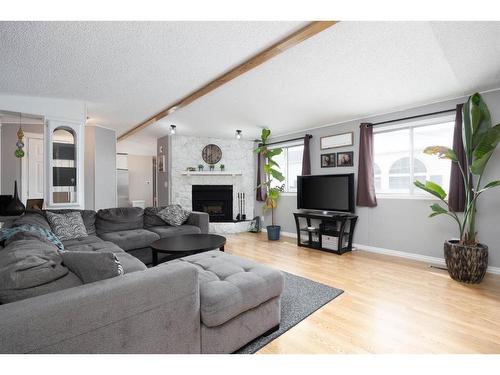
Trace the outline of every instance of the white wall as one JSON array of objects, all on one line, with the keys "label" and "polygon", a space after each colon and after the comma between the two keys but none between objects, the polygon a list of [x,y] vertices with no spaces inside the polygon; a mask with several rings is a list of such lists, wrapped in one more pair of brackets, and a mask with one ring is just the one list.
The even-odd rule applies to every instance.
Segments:
[{"label": "white wall", "polygon": [[147,208],[153,206],[153,157],[151,156],[134,155],[128,154],[129,194],[129,198],[130,202],[137,200],[144,200]]},{"label": "white wall", "polygon": [[116,171],[116,135],[114,130],[97,126],[85,126],[85,208],[97,210],[104,208],[116,207],[117,194]]},{"label": "white wall", "polygon": [[[430,205],[436,201],[428,199],[379,199],[377,208],[356,207],[356,212],[359,216],[354,238],[355,243],[376,247],[442,258],[444,240],[458,236],[456,226],[450,218],[443,216],[428,219]],[[467,98],[463,98],[447,101],[396,113],[372,117],[306,131],[314,136],[311,140],[311,154],[312,174],[356,173],[359,153],[359,123],[364,122],[376,122],[454,108],[456,104],[465,102]],[[485,193],[479,200],[477,222],[479,240],[490,247],[489,266],[500,267],[500,237],[498,233],[500,218],[500,188]],[[296,208],[296,196],[282,196],[277,211],[277,222],[285,232],[296,232],[292,213]],[[347,151],[354,151],[354,168],[320,168],[320,153]],[[343,133],[347,131],[354,131],[354,146],[321,151],[319,145],[320,136]],[[500,91],[482,94],[484,99],[488,105],[494,125],[500,122]],[[485,182],[500,178],[500,146],[492,156],[483,179]],[[304,132],[281,138],[285,139],[305,134]],[[266,215],[266,225],[270,222],[269,215]]]},{"label": "white wall", "polygon": [[0,95],[0,110],[24,113],[43,116],[46,118],[50,118],[62,120],[68,120],[83,123],[86,121],[86,107],[84,102],[80,101],[59,99],[36,97],[9,95]]},{"label": "white wall", "polygon": [[[254,142],[232,139],[224,139],[200,137],[191,137],[175,135],[171,139],[171,173],[170,177],[172,198],[172,203],[177,203],[188,209],[192,209],[192,185],[233,185],[233,218],[238,214],[237,193],[242,192],[246,193],[246,212],[248,217],[254,213],[255,181],[255,167],[253,151]],[[224,163],[226,172],[242,172],[242,176],[183,176],[182,173],[186,171],[186,167],[196,167],[203,163],[207,172],[208,166],[202,159],[202,150],[208,144],[216,144],[222,149],[222,160],[214,167],[220,171],[219,165]]]}]

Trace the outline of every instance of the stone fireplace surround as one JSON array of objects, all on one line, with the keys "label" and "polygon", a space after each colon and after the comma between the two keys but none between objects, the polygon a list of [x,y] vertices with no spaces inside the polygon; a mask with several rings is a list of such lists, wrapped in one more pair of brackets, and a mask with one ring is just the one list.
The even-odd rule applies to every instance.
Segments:
[{"label": "stone fireplace surround", "polygon": [[[255,167],[254,142],[232,139],[223,139],[207,137],[195,137],[176,135],[170,137],[169,143],[170,149],[169,175],[171,203],[180,204],[184,209],[192,210],[192,185],[231,185],[233,189],[233,220],[238,213],[238,193],[246,193],[246,208],[247,219],[252,219],[254,215],[255,175]],[[228,175],[210,174],[208,166],[203,161],[201,154],[203,149],[208,144],[216,144],[222,149],[222,159],[215,167],[215,172],[220,171],[220,164],[224,164]],[[226,233],[234,233],[248,230],[248,222],[236,223],[220,222],[222,223],[210,223],[211,232]],[[200,164],[204,165],[204,175],[186,175],[187,167],[196,167]]]}]

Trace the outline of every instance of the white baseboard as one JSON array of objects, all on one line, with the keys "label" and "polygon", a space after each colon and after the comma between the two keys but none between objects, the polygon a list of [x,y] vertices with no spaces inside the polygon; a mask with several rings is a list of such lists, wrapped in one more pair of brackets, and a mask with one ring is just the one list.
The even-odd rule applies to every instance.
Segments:
[{"label": "white baseboard", "polygon": [[[380,254],[392,256],[415,260],[427,263],[435,264],[441,266],[446,266],[445,260],[442,258],[427,256],[419,254],[387,249],[376,247],[360,244],[353,244],[353,247],[356,247],[357,249]],[[488,273],[500,275],[500,267],[495,267],[489,266],[487,270]]]},{"label": "white baseboard", "polygon": [[[434,257],[413,253],[370,246],[368,245],[358,244],[354,243],[353,248],[369,252],[398,257],[409,259],[442,266],[446,266],[445,261],[443,258]],[[489,266],[486,272],[493,274],[500,275],[500,267],[495,267]],[[282,230],[281,235],[287,237],[297,238],[297,234],[290,232],[283,232]]]}]

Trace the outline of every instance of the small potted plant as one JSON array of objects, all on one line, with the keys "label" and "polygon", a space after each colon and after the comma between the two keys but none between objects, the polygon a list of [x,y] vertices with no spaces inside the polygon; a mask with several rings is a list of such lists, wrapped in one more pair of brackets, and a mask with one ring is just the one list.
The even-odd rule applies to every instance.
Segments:
[{"label": "small potted plant", "polygon": [[268,240],[279,240],[281,227],[279,225],[275,225],[275,210],[279,196],[284,189],[284,184],[278,185],[273,184],[276,180],[280,183],[284,181],[284,177],[280,171],[280,166],[272,159],[283,152],[283,148],[278,148],[268,149],[266,142],[267,142],[271,132],[269,129],[263,129],[261,135],[261,143],[258,148],[254,150],[255,153],[263,155],[266,164],[262,167],[266,176],[266,180],[257,187],[263,187],[266,191],[266,200],[263,207],[264,211],[271,208],[271,225],[266,227]]},{"label": "small potted plant", "polygon": [[476,93],[470,97],[463,107],[463,145],[466,158],[465,165],[461,165],[454,151],[444,146],[434,146],[428,147],[423,151],[427,154],[436,155],[442,159],[448,159],[459,166],[465,186],[465,206],[463,214],[454,212],[450,208],[446,199],[447,195],[443,188],[437,184],[430,181],[423,183],[415,181],[416,186],[437,197],[444,203],[444,207],[437,203],[431,205],[431,217],[443,214],[449,216],[458,223],[459,240],[449,240],[444,243],[444,254],[448,272],[454,280],[469,283],[477,283],[481,282],[486,272],[488,263],[488,246],[478,241],[476,223],[476,208],[478,197],[488,190],[495,187],[500,186],[500,180],[495,180],[485,184],[480,184],[487,164],[497,145],[500,141],[500,124],[491,127],[491,120],[489,111],[480,94]]},{"label": "small potted plant", "polygon": [[204,167],[202,164],[199,164],[198,167],[198,171],[201,171],[199,172],[203,171]]},{"label": "small potted plant", "polygon": [[209,171],[214,171],[214,164],[210,164],[209,167]]},{"label": "small potted plant", "polygon": [[226,165],[222,164],[220,166],[220,170],[222,173],[225,169],[225,166]]}]

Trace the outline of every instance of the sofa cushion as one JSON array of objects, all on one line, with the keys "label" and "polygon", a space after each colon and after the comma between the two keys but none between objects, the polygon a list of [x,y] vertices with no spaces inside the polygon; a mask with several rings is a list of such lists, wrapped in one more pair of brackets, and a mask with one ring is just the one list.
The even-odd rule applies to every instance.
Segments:
[{"label": "sofa cushion", "polygon": [[79,247],[82,247],[86,245],[95,244],[102,244],[104,241],[100,238],[94,235],[88,235],[90,236],[66,240],[62,242],[64,246],[65,250],[73,249],[78,250],[75,248]]},{"label": "sofa cushion", "polygon": [[138,271],[142,271],[147,269],[147,266],[141,261],[132,255],[127,253],[124,251],[120,252],[116,252],[114,253],[121,265],[122,265],[124,273],[125,274]]},{"label": "sofa cushion", "polygon": [[168,224],[163,220],[157,216],[158,212],[159,212],[167,206],[161,206],[159,207],[148,207],[144,209],[144,228],[149,229],[147,228],[158,226],[165,226]]},{"label": "sofa cushion", "polygon": [[124,231],[143,228],[143,209],[139,207],[124,207],[120,208],[116,208],[102,209],[97,212],[96,223],[96,229],[99,236],[104,233]]},{"label": "sofa cushion", "polygon": [[55,246],[42,242],[37,239],[26,239],[13,242],[0,251],[0,303],[5,303],[19,300],[64,289],[82,284],[80,280],[67,269],[62,263],[62,259]]},{"label": "sofa cushion", "polygon": [[50,212],[58,214],[64,214],[70,212],[79,212],[82,217],[86,230],[88,235],[95,235],[96,233],[95,220],[96,222],[96,212],[92,210],[88,210],[66,209],[56,209],[58,210],[50,209],[52,210],[48,210],[44,211],[46,216],[46,212]]},{"label": "sofa cushion", "polygon": [[170,205],[161,210],[157,214],[157,216],[169,225],[175,226],[179,226],[186,222],[190,215],[190,211],[184,210],[179,204],[173,204],[175,205]]},{"label": "sofa cushion", "polygon": [[85,284],[107,279],[123,275],[124,271],[122,266],[115,254],[108,252],[68,251],[67,251],[61,253],[63,264],[79,277]]},{"label": "sofa cushion", "polygon": [[147,247],[154,241],[161,238],[158,234],[145,229],[135,229],[131,230],[127,230],[105,233],[101,234],[100,236],[103,240],[112,242],[117,245],[121,248],[126,251],[140,248]]},{"label": "sofa cushion", "polygon": [[135,257],[125,252],[122,248],[111,242],[102,240],[101,238],[94,236],[89,236],[87,237],[68,241],[64,241],[66,251],[91,252],[96,252],[111,253],[115,254],[122,266],[125,274],[132,272],[148,269],[145,264]]},{"label": "sofa cushion", "polygon": [[170,262],[187,262],[194,265],[199,269],[200,299],[201,319],[204,325],[211,327],[218,326],[239,315],[273,298],[281,295],[284,285],[284,275],[279,271],[247,259],[214,250],[178,259]]},{"label": "sofa cushion", "polygon": [[191,225],[171,226],[166,226],[164,225],[162,226],[149,227],[148,230],[158,234],[162,238],[170,237],[170,236],[186,234],[198,234],[202,232],[199,227]]},{"label": "sofa cushion", "polygon": [[39,211],[30,210],[32,211],[27,211],[24,215],[17,219],[13,222],[12,227],[24,225],[29,225],[38,226],[48,230],[52,230],[43,212]]},{"label": "sofa cushion", "polygon": [[62,214],[57,214],[50,212],[46,212],[47,219],[53,231],[60,240],[67,240],[75,238],[85,237],[88,235],[81,215],[79,212],[70,212]]}]

